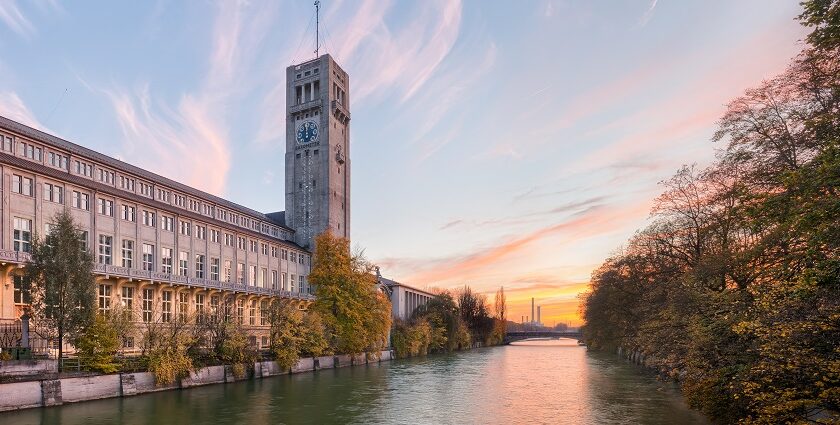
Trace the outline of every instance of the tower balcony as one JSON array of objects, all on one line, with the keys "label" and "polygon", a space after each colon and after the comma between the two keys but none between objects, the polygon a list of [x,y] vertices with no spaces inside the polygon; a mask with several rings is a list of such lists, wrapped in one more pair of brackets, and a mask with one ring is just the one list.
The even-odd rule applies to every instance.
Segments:
[{"label": "tower balcony", "polygon": [[346,107],[346,106],[340,103],[335,100],[331,100],[331,110],[333,115],[340,121],[345,124],[350,121],[350,113]]},{"label": "tower balcony", "polygon": [[313,100],[294,105],[289,108],[289,113],[292,115],[302,112],[305,112],[311,110],[320,109],[322,105],[322,98],[318,98]]}]

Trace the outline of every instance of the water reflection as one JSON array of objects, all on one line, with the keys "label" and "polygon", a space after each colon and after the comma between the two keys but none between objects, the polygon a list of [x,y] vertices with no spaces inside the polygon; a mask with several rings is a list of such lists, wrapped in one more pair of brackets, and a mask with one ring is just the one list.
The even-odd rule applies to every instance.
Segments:
[{"label": "water reflection", "polygon": [[0,423],[97,424],[276,423],[346,424],[399,423],[411,424],[484,423],[602,424],[608,423],[671,424],[704,423],[703,418],[688,409],[673,389],[612,356],[591,354],[573,340],[521,341],[508,346],[359,367],[330,370],[267,379],[76,404],[53,408],[0,414]]}]

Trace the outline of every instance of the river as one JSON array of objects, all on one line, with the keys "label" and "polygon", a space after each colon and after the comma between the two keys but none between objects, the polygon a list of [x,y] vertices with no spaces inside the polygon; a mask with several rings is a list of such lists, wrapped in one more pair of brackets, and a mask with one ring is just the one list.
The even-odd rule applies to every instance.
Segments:
[{"label": "river", "polygon": [[421,424],[696,424],[707,423],[702,416],[688,409],[676,390],[669,384],[656,381],[653,376],[611,355],[591,353],[571,340],[521,342],[512,345],[363,366],[201,387],[179,391],[171,391],[0,414],[1,424],[179,424],[202,423],[238,424],[264,423],[313,424],[376,424],[380,423]]}]

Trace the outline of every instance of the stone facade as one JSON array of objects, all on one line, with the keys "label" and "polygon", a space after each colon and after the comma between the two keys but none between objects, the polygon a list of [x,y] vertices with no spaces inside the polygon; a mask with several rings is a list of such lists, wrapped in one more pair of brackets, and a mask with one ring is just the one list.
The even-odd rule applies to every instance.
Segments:
[{"label": "stone facade", "polygon": [[[243,324],[253,328],[254,346],[267,345],[267,324],[262,315],[270,300],[279,299],[297,303],[303,308],[314,299],[306,278],[310,270],[311,252],[295,243],[294,230],[268,216],[141,169],[0,116],[0,323],[17,321],[29,301],[22,284],[22,268],[29,257],[31,239],[48,232],[52,216],[66,208],[82,230],[81,241],[96,259],[97,302],[101,311],[120,304],[133,310],[139,323],[209,312],[227,303]],[[139,334],[127,337],[129,346],[139,343]]]},{"label": "stone facade", "polygon": [[295,230],[296,241],[301,245],[311,249],[313,237],[329,229],[333,234],[350,239],[350,208],[349,77],[327,53],[316,59],[287,68],[286,181],[286,223]]}]

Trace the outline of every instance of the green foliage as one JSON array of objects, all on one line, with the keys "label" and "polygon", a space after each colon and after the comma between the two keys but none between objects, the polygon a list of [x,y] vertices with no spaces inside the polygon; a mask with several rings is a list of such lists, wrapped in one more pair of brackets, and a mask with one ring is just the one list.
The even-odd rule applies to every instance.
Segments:
[{"label": "green foliage", "polygon": [[287,370],[296,364],[302,355],[311,356],[319,356],[325,354],[329,348],[324,332],[324,326],[317,312],[304,312],[299,310],[291,304],[279,303],[273,303],[269,317],[271,326],[271,341],[270,350],[274,359],[282,369]]},{"label": "green foliage", "polygon": [[68,210],[64,209],[51,218],[53,225],[49,234],[43,239],[36,234],[31,249],[32,258],[26,265],[24,282],[28,283],[29,288],[24,288],[31,294],[33,318],[41,331],[49,331],[49,337],[58,339],[59,356],[62,355],[64,338],[68,338],[74,342],[81,336],[85,328],[92,322],[95,311],[95,282],[93,272],[93,257],[89,251],[80,249],[79,237],[81,230],[74,222]]},{"label": "green foliage", "polygon": [[121,345],[120,335],[105,315],[97,314],[81,335],[77,340],[76,345],[78,355],[81,362],[88,370],[106,373],[112,373],[118,371],[118,364],[115,359],[115,357]]},{"label": "green foliage", "polygon": [[149,355],[149,371],[155,376],[155,382],[159,385],[169,385],[177,382],[184,378],[188,377],[190,372],[193,368],[193,360],[185,352],[171,349],[160,348],[152,351]]},{"label": "green foliage", "polygon": [[618,347],[645,352],[649,364],[665,375],[679,380],[689,404],[719,423],[840,423],[840,191],[840,2],[833,0],[804,1],[803,24],[813,28],[808,45],[785,72],[731,102],[713,139],[726,143],[715,164],[700,171],[688,165],[664,183],[665,191],[656,201],[653,224],[635,235],[626,246],[593,272],[589,292],[581,299],[585,338],[591,348],[612,350]]},{"label": "green foliage", "polygon": [[194,358],[189,355],[193,347],[199,343],[199,338],[194,328],[184,320],[174,320],[170,322],[154,321],[146,324],[146,328],[143,334],[143,342],[144,354],[148,356],[149,371],[155,376],[156,383],[160,385],[169,385],[189,376],[190,372],[195,368]]},{"label": "green foliage", "polygon": [[312,308],[319,314],[325,327],[330,347],[337,353],[359,353],[371,351],[379,351],[384,348],[391,323],[391,308],[389,300],[377,289],[378,281],[373,272],[373,265],[369,263],[360,255],[351,256],[348,241],[326,232],[316,238],[313,267],[308,280],[315,287],[317,298]]},{"label": "green foliage", "polygon": [[402,321],[395,322],[392,334],[392,344],[397,358],[404,358],[428,354],[429,349],[432,339],[432,328],[426,320],[421,319],[413,323],[409,323]]}]

